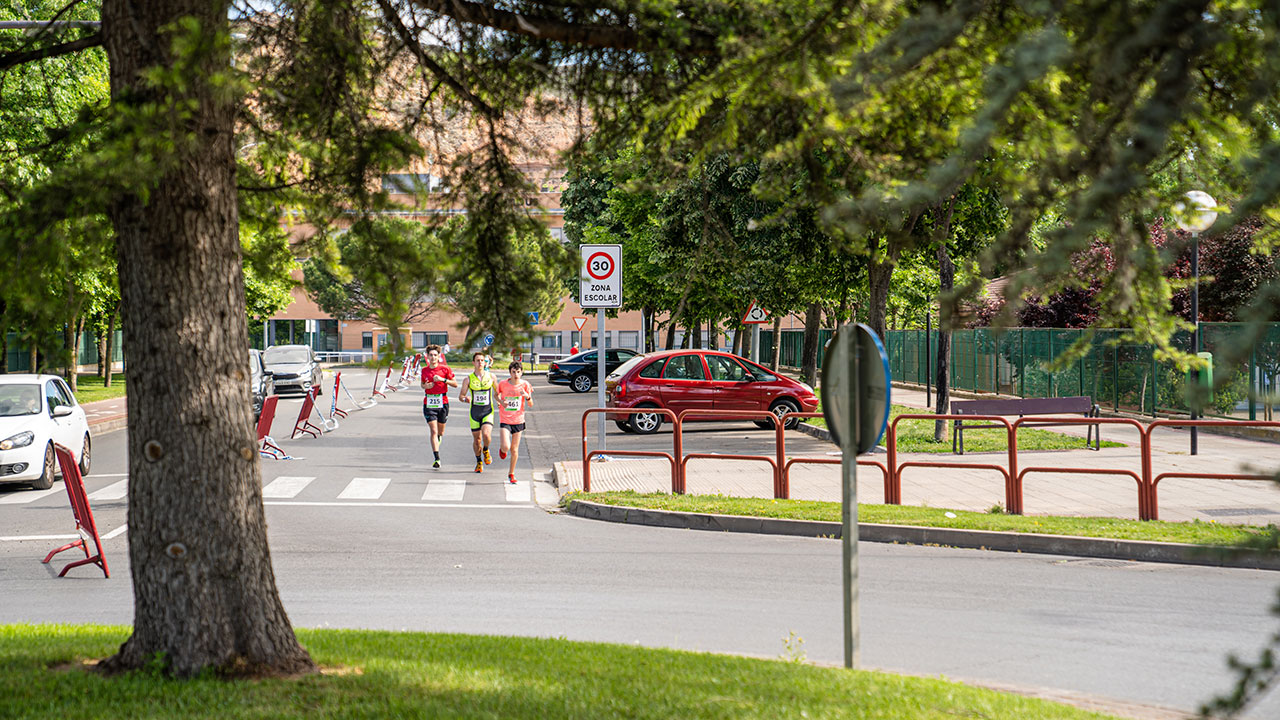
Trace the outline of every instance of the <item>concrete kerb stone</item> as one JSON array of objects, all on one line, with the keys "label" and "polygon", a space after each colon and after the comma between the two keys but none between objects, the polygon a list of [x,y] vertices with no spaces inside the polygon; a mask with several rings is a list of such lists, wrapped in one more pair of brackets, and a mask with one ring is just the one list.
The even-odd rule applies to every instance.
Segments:
[{"label": "concrete kerb stone", "polygon": [[[871,542],[942,546],[1012,552],[1267,570],[1280,570],[1280,553],[1228,547],[1218,548],[1186,544],[947,528],[859,523],[859,539]],[[832,522],[720,515],[616,506],[571,499],[567,512],[587,519],[679,529],[704,530],[812,537],[839,538],[842,533],[841,523]]]}]

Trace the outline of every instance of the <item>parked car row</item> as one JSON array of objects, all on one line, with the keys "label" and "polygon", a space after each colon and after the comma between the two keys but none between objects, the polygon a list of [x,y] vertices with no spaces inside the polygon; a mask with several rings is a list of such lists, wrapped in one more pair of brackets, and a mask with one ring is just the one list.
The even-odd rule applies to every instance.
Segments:
[{"label": "parked car row", "polygon": [[88,474],[91,467],[91,439],[85,413],[62,378],[53,375],[35,374],[0,374],[0,484],[20,483],[29,484],[36,489],[49,489],[61,472],[54,453],[54,444],[60,444],[72,450],[82,474]]},{"label": "parked car row", "polygon": [[[574,392],[583,393],[588,392],[601,381],[598,370],[599,357],[595,349],[576,354],[550,364],[547,375],[548,383],[558,385],[568,385]],[[639,355],[634,351],[623,349],[605,349],[605,376],[611,374],[626,362]]]}]

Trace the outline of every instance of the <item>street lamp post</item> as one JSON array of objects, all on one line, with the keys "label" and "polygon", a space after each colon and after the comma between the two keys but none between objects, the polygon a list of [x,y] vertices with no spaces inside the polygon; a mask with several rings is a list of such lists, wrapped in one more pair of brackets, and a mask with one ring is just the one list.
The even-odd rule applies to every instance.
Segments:
[{"label": "street lamp post", "polygon": [[[1177,203],[1174,208],[1177,225],[1180,229],[1192,233],[1192,263],[1193,285],[1191,295],[1191,313],[1193,325],[1193,353],[1199,352],[1201,342],[1200,331],[1198,295],[1199,275],[1199,234],[1213,225],[1217,218],[1216,208],[1217,204],[1213,197],[1202,191],[1186,192],[1187,201]],[[1190,395],[1191,405],[1191,420],[1200,418],[1199,406],[1200,402],[1199,389],[1200,370],[1194,367],[1191,374],[1192,386]],[[1190,430],[1190,455],[1198,454],[1198,435],[1197,428],[1193,426]]]}]

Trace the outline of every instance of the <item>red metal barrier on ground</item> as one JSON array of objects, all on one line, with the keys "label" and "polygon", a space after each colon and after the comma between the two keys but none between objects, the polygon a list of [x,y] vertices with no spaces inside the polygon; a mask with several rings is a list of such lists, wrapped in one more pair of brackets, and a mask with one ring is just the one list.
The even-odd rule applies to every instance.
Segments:
[{"label": "red metal barrier on ground", "polygon": [[1166,478],[1267,480],[1272,478],[1268,475],[1260,475],[1221,473],[1198,473],[1168,472],[1154,475],[1151,435],[1159,427],[1280,427],[1279,421],[1192,420],[1156,420],[1147,425],[1143,438],[1144,473],[1147,481],[1147,516],[1140,518],[1146,520],[1159,520],[1157,490],[1159,482]]},{"label": "red metal barrier on ground", "polygon": [[[109,571],[101,545],[101,540],[98,533],[77,463],[71,450],[61,445],[55,445],[55,454],[62,472],[62,477],[72,507],[77,533],[80,537],[76,540],[52,551],[44,558],[43,563],[48,564],[55,555],[67,550],[79,548],[84,552],[86,558],[69,563],[61,571],[58,577],[63,577],[72,568],[88,564],[98,565],[108,579]],[[89,539],[93,541],[97,554],[90,555],[88,544]]]},{"label": "red metal barrier on ground", "polygon": [[[1013,426],[1007,419],[1001,416],[978,415],[924,414],[902,414],[893,419],[890,424],[886,441],[888,452],[888,473],[893,492],[886,494],[886,504],[901,504],[901,472],[908,467],[923,467],[965,469],[988,469],[1000,472],[1005,477],[1005,503],[1009,513],[1021,514],[1021,497],[1014,492],[1017,473],[1016,438]],[[1008,441],[1008,467],[991,464],[971,464],[950,462],[922,461],[897,463],[897,426],[901,420],[977,420],[997,422],[1006,426]]]},{"label": "red metal barrier on ground", "polygon": [[[585,410],[582,417],[582,460],[583,492],[591,492],[590,481],[590,458],[600,455],[611,455],[649,457],[663,457],[671,463],[672,471],[672,494],[684,493],[681,483],[680,467],[677,459],[681,453],[681,440],[679,430],[679,420],[673,411],[656,408],[634,408],[630,409],[608,408],[593,408]],[[587,452],[587,433],[586,426],[588,415],[608,412],[609,416],[655,413],[671,419],[673,425],[673,454],[657,451],[620,451],[596,450]]]},{"label": "red metal barrier on ground", "polygon": [[[373,373],[374,383],[371,397],[376,396],[385,398],[387,396],[381,391],[386,387],[386,382],[385,378],[380,382],[379,376],[380,372],[380,365],[376,365],[374,375]],[[389,377],[391,370],[391,366],[389,364],[386,377]]]},{"label": "red metal barrier on ground", "polygon": [[321,428],[311,423],[309,417],[314,408],[314,392],[308,391],[306,395],[301,409],[291,435],[291,439],[296,438],[300,432],[314,437],[319,437],[322,432]]},{"label": "red metal barrier on ground", "polygon": [[[790,497],[790,486],[789,471],[792,465],[799,464],[829,464],[838,465],[842,463],[842,458],[824,458],[802,457],[787,460],[785,456],[785,419],[793,417],[804,419],[809,418],[823,418],[824,414],[819,412],[801,413],[794,413],[788,412],[783,416],[784,422],[781,426],[775,425],[777,436],[778,460],[781,467],[781,484],[782,494],[778,496],[782,500]],[[874,460],[866,459],[857,459],[857,465],[875,467],[881,471],[884,479],[884,495],[886,504],[891,491],[890,475],[888,469],[884,464]],[[779,427],[783,428],[782,432],[778,432]]]},{"label": "red metal barrier on ground", "polygon": [[259,456],[278,460],[283,459],[292,459],[274,440],[269,434],[273,423],[277,407],[279,396],[271,395],[265,399],[257,427],[257,437],[259,444]]},{"label": "red metal barrier on ground", "polygon": [[335,416],[343,418],[348,417],[348,412],[340,408],[337,405],[338,396],[341,385],[341,372],[336,372],[335,377],[333,395],[331,404],[330,419],[333,419]]},{"label": "red metal barrier on ground", "polygon": [[[1015,476],[1015,490],[1018,500],[1018,515],[1022,513],[1023,501],[1023,480],[1028,473],[1058,473],[1083,474],[1121,475],[1133,478],[1137,485],[1139,519],[1147,519],[1149,493],[1147,480],[1149,467],[1149,456],[1144,448],[1141,457],[1141,466],[1139,472],[1121,468],[1073,468],[1038,466],[1022,468]],[[1105,424],[1134,426],[1145,449],[1146,432],[1142,422],[1129,418],[1055,417],[1046,418],[1032,417],[1022,417],[1013,423],[1015,447],[1017,431],[1024,426],[1034,427],[1049,423],[1055,425],[1087,425],[1091,426]]]},{"label": "red metal barrier on ground", "polygon": [[[717,453],[691,453],[679,458],[680,471],[679,478],[681,494],[687,491],[686,467],[689,459],[699,458],[710,459],[761,461],[769,463],[773,470],[773,492],[775,498],[783,498],[781,466],[775,458],[761,455],[722,454]],[[679,414],[674,432],[681,437],[680,447],[683,447],[683,426],[689,416],[720,420],[776,420],[777,416],[766,410],[723,410],[694,408],[683,411]],[[774,422],[776,436],[780,437],[783,432],[784,422]]]}]

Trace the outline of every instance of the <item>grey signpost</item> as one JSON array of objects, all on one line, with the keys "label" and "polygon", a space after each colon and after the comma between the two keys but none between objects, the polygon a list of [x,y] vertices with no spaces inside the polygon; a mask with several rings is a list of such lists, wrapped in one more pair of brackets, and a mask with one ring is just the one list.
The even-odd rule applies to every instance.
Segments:
[{"label": "grey signpost", "polygon": [[[605,308],[622,308],[621,246],[616,244],[580,245],[581,261],[579,303],[582,308],[595,308],[597,312],[597,339],[595,345],[597,356],[597,391],[598,407],[604,407],[606,402],[605,393],[606,362],[605,335]],[[605,414],[601,412],[598,416],[598,442],[600,451],[605,449]]]},{"label": "grey signpost", "polygon": [[842,450],[842,570],[845,667],[854,668],[860,665],[860,626],[859,621],[857,528],[857,455],[871,450],[878,444],[888,422],[890,381],[888,359],[881,341],[867,325],[845,325],[832,338],[824,359],[821,388],[824,415],[833,439]]}]

